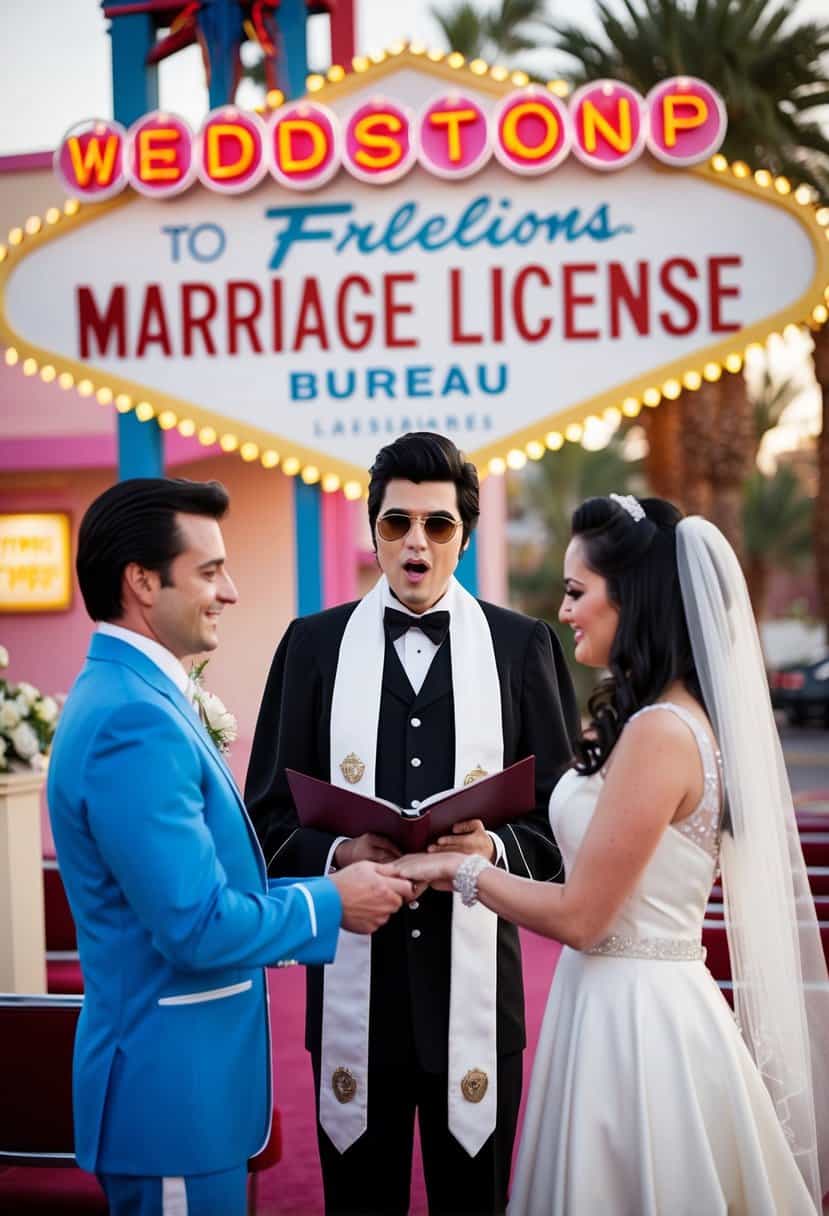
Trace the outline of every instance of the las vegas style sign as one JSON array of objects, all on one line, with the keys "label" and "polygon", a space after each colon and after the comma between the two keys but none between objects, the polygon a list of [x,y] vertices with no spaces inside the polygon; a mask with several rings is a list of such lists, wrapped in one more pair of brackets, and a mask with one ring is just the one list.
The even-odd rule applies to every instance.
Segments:
[{"label": "las vegas style sign", "polygon": [[610,409],[630,413],[738,367],[747,346],[792,321],[824,321],[829,268],[828,216],[788,182],[716,155],[724,134],[724,108],[704,81],[673,77],[643,98],[619,81],[597,81],[564,102],[552,90],[438,62],[405,50],[261,116],[226,107],[210,114],[196,134],[174,115],[146,114],[128,131],[102,119],[75,125],[56,152],[55,165],[71,201],[13,232],[0,268],[0,329],[10,362],[209,442],[357,495],[364,486],[366,468],[380,444],[411,428],[450,433],[486,472],[578,437],[586,417]]}]

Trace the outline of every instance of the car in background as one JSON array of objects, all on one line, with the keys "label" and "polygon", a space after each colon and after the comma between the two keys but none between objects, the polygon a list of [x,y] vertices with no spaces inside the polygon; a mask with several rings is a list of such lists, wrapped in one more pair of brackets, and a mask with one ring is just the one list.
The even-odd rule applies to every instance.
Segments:
[{"label": "car in background", "polygon": [[824,724],[829,730],[829,654],[811,663],[788,664],[770,672],[769,678],[772,706],[785,712],[788,722],[794,725],[804,725],[810,718],[821,717]]}]

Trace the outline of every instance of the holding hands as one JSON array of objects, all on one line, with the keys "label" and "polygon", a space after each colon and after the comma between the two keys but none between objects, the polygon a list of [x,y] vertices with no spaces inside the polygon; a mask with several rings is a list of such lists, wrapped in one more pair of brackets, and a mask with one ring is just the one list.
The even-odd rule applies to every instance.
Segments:
[{"label": "holding hands", "polygon": [[431,886],[438,890],[449,891],[453,890],[453,881],[458,868],[468,854],[457,852],[440,851],[406,855],[394,864],[394,871],[405,879],[409,879],[415,886],[418,892],[426,886]]},{"label": "holding hands", "polygon": [[381,927],[404,902],[410,902],[414,897],[412,885],[389,865],[379,865],[366,859],[350,865],[330,877],[337,888],[342,902],[342,926],[352,932],[369,934]]},{"label": "holding hands", "polygon": [[478,855],[489,861],[495,860],[495,845],[480,819],[456,822],[449,835],[439,837],[422,853],[402,855],[396,845],[385,837],[371,833],[340,843],[334,857],[339,872],[331,877],[340,890],[344,905],[344,927],[355,932],[372,932],[387,920],[402,904],[418,897],[426,886],[451,892],[458,867],[468,857]]}]

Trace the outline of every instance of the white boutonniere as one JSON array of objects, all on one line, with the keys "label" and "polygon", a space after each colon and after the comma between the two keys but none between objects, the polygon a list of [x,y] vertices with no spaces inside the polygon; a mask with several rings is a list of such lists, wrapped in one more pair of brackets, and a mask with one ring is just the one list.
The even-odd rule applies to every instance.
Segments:
[{"label": "white boutonniere", "polygon": [[204,670],[209,660],[205,659],[200,663],[192,665],[189,674],[193,687],[193,699],[202,721],[210,737],[222,755],[227,755],[238,734],[238,728],[235,716],[227,710],[220,698],[205,689],[203,679]]}]

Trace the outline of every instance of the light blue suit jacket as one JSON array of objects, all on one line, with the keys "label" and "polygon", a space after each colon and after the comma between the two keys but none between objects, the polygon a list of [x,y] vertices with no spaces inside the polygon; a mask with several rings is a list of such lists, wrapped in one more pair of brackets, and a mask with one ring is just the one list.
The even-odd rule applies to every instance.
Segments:
[{"label": "light blue suit jacket", "polygon": [[268,881],[263,857],[234,780],[185,697],[156,665],[130,644],[96,633],[86,663],[64,707],[53,746],[48,785],[50,813],[61,872],[76,925],[86,993],[75,1044],[74,1109],[77,1160],[90,1172],[157,1176],[197,1174],[236,1167],[255,1154],[267,1139],[272,1105],[267,996],[263,966],[287,959],[324,964],[334,957],[342,908],[337,890],[328,879]]}]

